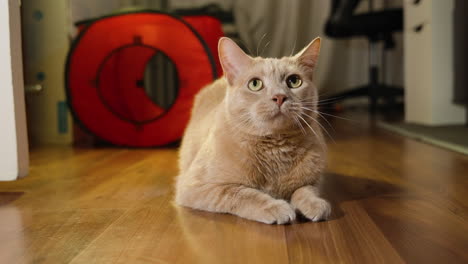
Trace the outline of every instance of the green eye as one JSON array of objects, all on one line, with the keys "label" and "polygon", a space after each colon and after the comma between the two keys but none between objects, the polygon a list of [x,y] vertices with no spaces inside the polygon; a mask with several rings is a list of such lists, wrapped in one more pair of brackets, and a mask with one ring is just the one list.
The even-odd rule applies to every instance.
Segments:
[{"label": "green eye", "polygon": [[263,84],[261,80],[257,78],[254,78],[250,80],[248,84],[248,88],[253,91],[258,91],[262,89],[263,88]]},{"label": "green eye", "polygon": [[289,76],[288,76],[286,80],[287,86],[290,88],[297,88],[301,86],[302,85],[302,81],[301,79],[298,75],[294,74]]}]

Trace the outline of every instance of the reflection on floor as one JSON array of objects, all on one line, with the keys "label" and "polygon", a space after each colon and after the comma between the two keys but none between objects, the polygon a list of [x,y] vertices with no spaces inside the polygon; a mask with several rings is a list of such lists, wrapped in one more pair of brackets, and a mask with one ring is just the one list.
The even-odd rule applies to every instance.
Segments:
[{"label": "reflection on floor", "polygon": [[464,125],[431,126],[412,124],[400,122],[396,123],[390,122],[382,122],[378,124],[383,128],[396,133],[432,144],[464,154],[468,155],[468,126]]}]

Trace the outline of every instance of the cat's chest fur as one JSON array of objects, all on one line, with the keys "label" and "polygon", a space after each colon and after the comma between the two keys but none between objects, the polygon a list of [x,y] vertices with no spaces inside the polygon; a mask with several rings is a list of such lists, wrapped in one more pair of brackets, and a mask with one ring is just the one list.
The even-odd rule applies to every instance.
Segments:
[{"label": "cat's chest fur", "polygon": [[303,141],[297,138],[284,136],[278,136],[276,137],[265,137],[250,143],[249,150],[249,162],[247,162],[249,178],[250,182],[255,186],[274,196],[283,196],[284,190],[284,186],[288,184],[287,182],[291,177],[291,172],[293,171],[294,167],[298,165],[307,151],[307,149]]}]

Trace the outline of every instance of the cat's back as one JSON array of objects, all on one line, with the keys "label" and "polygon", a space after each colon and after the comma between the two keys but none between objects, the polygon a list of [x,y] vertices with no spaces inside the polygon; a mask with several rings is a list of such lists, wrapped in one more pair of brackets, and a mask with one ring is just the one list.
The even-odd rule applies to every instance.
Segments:
[{"label": "cat's back", "polygon": [[217,111],[223,103],[227,87],[227,82],[225,78],[220,78],[213,83],[205,87],[196,95],[193,107],[190,121],[185,131],[179,155],[179,166],[182,172],[188,168],[207,137],[211,129],[214,125]]},{"label": "cat's back", "polygon": [[196,95],[192,111],[191,122],[194,120],[203,119],[206,115],[214,110],[223,100],[226,92],[227,82],[225,78],[220,78],[213,83],[205,87]]}]

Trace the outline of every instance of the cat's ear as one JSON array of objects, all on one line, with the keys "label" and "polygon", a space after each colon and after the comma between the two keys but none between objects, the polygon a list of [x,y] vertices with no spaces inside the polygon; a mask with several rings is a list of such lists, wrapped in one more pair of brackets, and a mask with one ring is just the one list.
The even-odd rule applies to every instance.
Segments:
[{"label": "cat's ear", "polygon": [[222,37],[219,41],[218,45],[218,49],[219,57],[225,76],[231,86],[236,77],[238,77],[241,72],[246,70],[246,68],[251,64],[252,58],[245,53],[234,41],[226,37]]},{"label": "cat's ear", "polygon": [[302,50],[294,56],[300,63],[314,70],[317,64],[320,51],[321,41],[320,37],[318,37],[313,40]]}]

